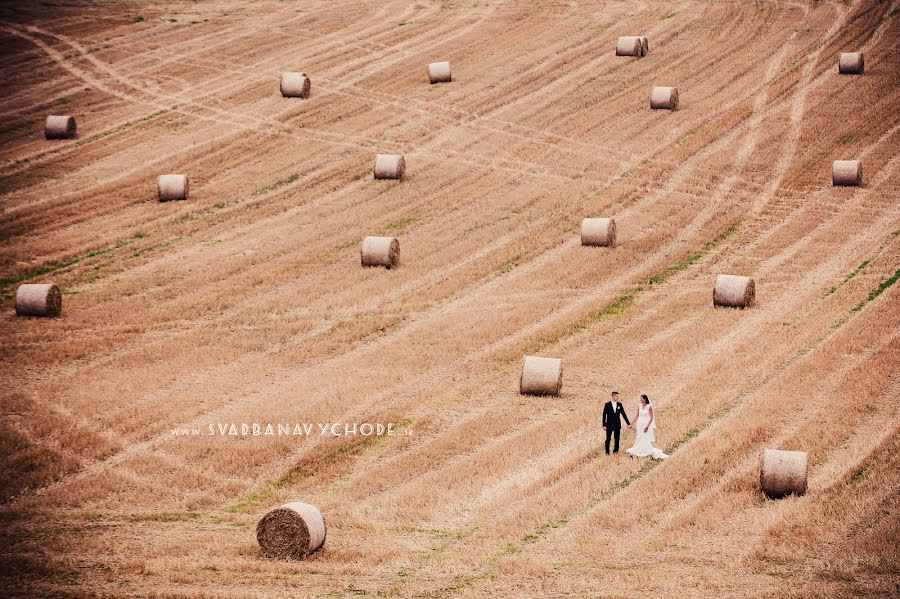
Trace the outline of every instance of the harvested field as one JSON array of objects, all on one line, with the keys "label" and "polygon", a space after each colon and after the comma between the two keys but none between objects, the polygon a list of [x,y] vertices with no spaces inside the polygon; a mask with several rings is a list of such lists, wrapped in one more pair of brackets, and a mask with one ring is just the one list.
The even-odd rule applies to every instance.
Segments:
[{"label": "harvested field", "polygon": [[[900,486],[900,74],[900,0],[730,2],[339,0],[67,1],[0,4],[0,199],[0,379],[0,596],[210,597],[687,597],[885,597],[898,594]],[[303,561],[266,559],[257,544],[256,525],[270,509],[297,501],[316,505],[327,520],[327,541]],[[657,445],[672,456],[662,463],[602,454],[599,415],[614,388],[631,416],[642,391],[654,399]],[[768,500],[760,489],[760,450],[807,452],[806,494]],[[566,366],[562,396],[520,395],[518,384],[525,355],[558,357]],[[20,284],[52,282],[63,292],[60,318],[16,317],[14,296]],[[715,308],[710,285],[721,272],[753,277],[758,294],[751,310]],[[265,434],[266,423],[392,424],[393,435]],[[402,238],[403,265],[390,270],[359,267],[365,236]],[[578,233],[583,218],[612,215],[622,228],[614,248],[583,248]],[[411,169],[403,182],[373,180],[375,154],[403,154]],[[158,202],[158,176],[181,172],[190,176],[190,201]],[[833,186],[828,174],[834,159],[865,163],[864,186]],[[283,73],[303,70],[315,84],[307,99],[285,99],[277,85]],[[615,56],[617,38],[635,33],[652,40],[653,50],[639,61]],[[70,115],[78,121],[75,139],[45,140],[46,115]],[[677,111],[650,109],[647,92],[656,85],[675,85],[681,94]],[[865,75],[842,76],[835,63],[845,51],[865,53]],[[424,68],[437,60],[453,65],[452,84],[430,86]]]}]

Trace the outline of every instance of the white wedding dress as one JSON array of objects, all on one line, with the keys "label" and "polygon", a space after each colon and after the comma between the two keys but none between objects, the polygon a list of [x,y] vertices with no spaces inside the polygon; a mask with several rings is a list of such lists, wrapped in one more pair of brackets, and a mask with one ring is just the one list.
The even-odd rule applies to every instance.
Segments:
[{"label": "white wedding dress", "polygon": [[654,419],[646,433],[644,431],[650,421],[650,410],[648,406],[641,406],[639,410],[639,416],[635,424],[636,434],[634,445],[625,451],[629,454],[636,457],[652,457],[653,459],[662,460],[670,457],[660,449],[654,447],[655,437],[656,419]]}]

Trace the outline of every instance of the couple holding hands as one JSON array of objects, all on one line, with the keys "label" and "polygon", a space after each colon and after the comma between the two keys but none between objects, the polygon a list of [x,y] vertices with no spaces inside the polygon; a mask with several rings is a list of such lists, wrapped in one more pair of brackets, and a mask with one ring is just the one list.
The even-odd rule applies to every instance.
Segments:
[{"label": "couple holding hands", "polygon": [[613,453],[618,453],[622,425],[621,420],[623,419],[630,429],[633,425],[637,429],[634,445],[625,452],[635,457],[650,457],[661,460],[670,457],[661,450],[654,447],[655,437],[656,419],[648,396],[644,393],[640,397],[640,405],[633,424],[629,419],[621,402],[617,391],[613,391],[611,400],[604,405],[602,417],[602,427],[606,432],[605,445],[605,454],[610,455],[610,442],[614,437],[614,444]]}]

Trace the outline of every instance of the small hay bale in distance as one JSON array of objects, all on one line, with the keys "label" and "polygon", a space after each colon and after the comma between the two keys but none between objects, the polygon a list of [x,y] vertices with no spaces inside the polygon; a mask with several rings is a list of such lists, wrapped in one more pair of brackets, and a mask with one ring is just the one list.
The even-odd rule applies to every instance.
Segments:
[{"label": "small hay bale in distance", "polygon": [[713,293],[713,302],[715,306],[742,308],[748,308],[752,306],[755,300],[755,282],[751,277],[732,275],[718,275],[715,282]]},{"label": "small hay bale in distance", "polygon": [[641,37],[637,36],[620,36],[617,41],[616,50],[616,56],[620,56],[639,57],[643,56],[643,42]]},{"label": "small hay bale in distance", "polygon": [[22,284],[17,289],[15,301],[16,316],[56,317],[60,316],[62,304],[61,293],[57,285],[51,284]]},{"label": "small hay bale in distance", "polygon": [[290,502],[267,513],[257,524],[257,540],[265,557],[275,559],[303,559],[323,546],[326,538],[326,524],[323,516],[317,507],[303,502]]},{"label": "small hay bale in distance", "polygon": [[807,491],[808,468],[808,456],[806,452],[798,451],[788,451],[769,449],[764,449],[761,453],[760,476],[760,485],[763,492],[770,498],[781,498],[791,494],[802,495]]},{"label": "small hay bale in distance", "polygon": [[174,200],[184,200],[188,199],[189,193],[189,184],[187,175],[175,174],[159,175],[158,184],[158,198],[160,202]]},{"label": "small hay bale in distance", "polygon": [[581,229],[581,245],[586,246],[614,247],[616,243],[616,224],[614,219],[610,218],[586,218],[582,220]]},{"label": "small hay bale in distance", "polygon": [[520,394],[527,395],[547,395],[558,396],[561,390],[562,382],[562,359],[533,356],[524,356],[520,381]]},{"label": "small hay bale in distance", "polygon": [[864,56],[862,52],[851,52],[847,53],[840,53],[839,58],[839,74],[864,74]]},{"label": "small hay bale in distance", "polygon": [[77,128],[75,118],[71,116],[50,115],[46,117],[45,126],[45,137],[47,140],[56,139],[71,139],[75,137],[77,132]]},{"label": "small hay bale in distance", "polygon": [[311,83],[309,77],[304,72],[287,72],[282,74],[280,87],[281,93],[283,97],[289,97],[308,98],[311,90]]},{"label": "small hay bale in distance", "polygon": [[858,186],[862,185],[862,171],[861,162],[857,160],[837,160],[833,162],[832,175],[833,186]]},{"label": "small hay bale in distance", "polygon": [[450,65],[446,60],[442,62],[436,62],[428,65],[427,70],[430,83],[433,84],[447,82],[451,82],[452,80]]},{"label": "small hay bale in distance", "polygon": [[405,174],[405,160],[404,155],[378,154],[375,159],[373,170],[374,179],[393,179],[400,180],[404,178]]},{"label": "small hay bale in distance", "polygon": [[677,88],[673,87],[652,87],[650,97],[650,103],[651,109],[658,109],[677,110],[679,103],[679,94]]},{"label": "small hay bale in distance", "polygon": [[400,255],[400,249],[399,240],[395,237],[386,237],[368,236],[363,239],[361,250],[361,263],[363,267],[383,267],[389,269],[395,268],[399,265]]}]

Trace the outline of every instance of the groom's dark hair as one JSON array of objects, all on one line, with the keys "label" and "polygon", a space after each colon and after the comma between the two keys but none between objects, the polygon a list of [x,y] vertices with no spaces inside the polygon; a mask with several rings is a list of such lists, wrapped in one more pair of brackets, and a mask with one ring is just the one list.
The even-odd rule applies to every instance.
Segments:
[{"label": "groom's dark hair", "polygon": [[619,395],[619,392],[617,391],[612,391],[611,395],[614,396]]}]

